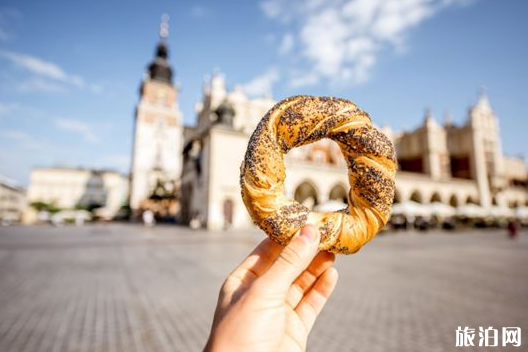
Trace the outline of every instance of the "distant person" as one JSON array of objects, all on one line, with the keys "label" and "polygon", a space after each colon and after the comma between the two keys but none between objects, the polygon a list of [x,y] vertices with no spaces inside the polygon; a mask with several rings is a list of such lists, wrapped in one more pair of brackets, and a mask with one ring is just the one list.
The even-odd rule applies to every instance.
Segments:
[{"label": "distant person", "polygon": [[146,209],[142,214],[142,219],[145,226],[151,227],[155,225],[155,220],[153,212],[150,209]]},{"label": "distant person", "polygon": [[52,225],[57,226],[57,227],[61,225],[63,221],[61,215],[58,213],[56,213],[51,216],[51,221]]},{"label": "distant person", "polygon": [[204,352],[234,351],[239,352],[298,352],[305,351],[308,336],[318,316],[335,288],[338,278],[337,272],[332,266],[335,258],[334,254],[317,251],[320,235],[313,226],[309,225],[302,228],[299,235],[295,236],[287,246],[283,247],[266,238],[253,251],[226,279],[221,288],[210,334]]},{"label": "distant person", "polygon": [[191,219],[189,225],[192,230],[197,230],[201,228],[203,224],[203,222],[201,214],[197,214]]},{"label": "distant person", "polygon": [[85,219],[83,215],[79,213],[78,212],[75,216],[75,225],[79,227],[80,227],[84,225]]},{"label": "distant person", "polygon": [[516,221],[514,220],[510,220],[508,223],[508,235],[510,239],[514,239],[517,237],[518,231],[518,226]]},{"label": "distant person", "polygon": [[196,218],[198,217],[194,217],[190,220],[189,225],[189,226],[192,230],[196,230],[200,228],[200,224],[198,219]]}]

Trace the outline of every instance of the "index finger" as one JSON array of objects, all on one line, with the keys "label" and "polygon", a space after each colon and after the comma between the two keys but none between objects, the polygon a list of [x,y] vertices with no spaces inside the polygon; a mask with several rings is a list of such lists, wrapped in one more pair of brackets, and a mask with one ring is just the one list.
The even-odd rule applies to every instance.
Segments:
[{"label": "index finger", "polygon": [[265,238],[230,275],[241,279],[248,276],[252,279],[256,279],[266,272],[275,261],[284,247],[276,243],[269,238]]}]

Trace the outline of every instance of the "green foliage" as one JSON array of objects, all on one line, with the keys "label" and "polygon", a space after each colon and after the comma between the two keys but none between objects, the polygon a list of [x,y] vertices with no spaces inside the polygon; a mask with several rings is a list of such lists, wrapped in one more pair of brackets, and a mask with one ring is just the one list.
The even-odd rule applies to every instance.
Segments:
[{"label": "green foliage", "polygon": [[53,203],[48,203],[41,201],[35,201],[37,202],[33,202],[29,205],[32,207],[36,210],[40,212],[41,211],[46,211],[52,214],[56,213],[62,210],[62,209],[58,207]]},{"label": "green foliage", "polygon": [[83,204],[80,203],[75,206],[75,210],[85,210],[90,212],[93,213],[93,211],[104,206],[104,205],[97,202],[89,202],[91,203]]}]

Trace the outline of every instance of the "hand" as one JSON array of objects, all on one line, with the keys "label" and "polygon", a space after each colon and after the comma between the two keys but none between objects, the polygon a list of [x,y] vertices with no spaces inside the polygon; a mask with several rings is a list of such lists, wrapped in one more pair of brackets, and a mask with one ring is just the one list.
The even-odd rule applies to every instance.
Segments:
[{"label": "hand", "polygon": [[337,272],[332,266],[336,256],[326,252],[318,252],[317,248],[320,236],[313,226],[309,225],[301,229],[300,234],[296,235],[285,248],[268,239],[261,242],[242,264],[233,271],[225,281],[221,288],[210,337],[203,352],[266,352],[285,351],[292,352],[305,351],[308,335],[316,319],[332,292],[338,280]]}]

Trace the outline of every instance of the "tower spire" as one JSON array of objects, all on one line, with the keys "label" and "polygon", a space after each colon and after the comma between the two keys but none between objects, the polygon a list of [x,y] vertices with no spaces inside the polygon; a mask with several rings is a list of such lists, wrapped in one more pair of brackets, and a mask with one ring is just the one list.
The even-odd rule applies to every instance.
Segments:
[{"label": "tower spire", "polygon": [[485,86],[481,86],[479,89],[479,94],[477,102],[475,106],[475,108],[479,107],[478,108],[485,111],[492,111],[491,105],[488,98],[487,93],[487,91]]},{"label": "tower spire", "polygon": [[164,14],[161,16],[160,29],[159,34],[160,38],[156,50],[155,57],[153,61],[149,66],[148,70],[150,79],[170,84],[172,85],[172,79],[173,73],[168,61],[168,53],[167,38],[169,34],[169,20],[170,18],[168,14]]},{"label": "tower spire", "polygon": [[165,13],[161,15],[160,30],[159,35],[161,40],[163,40],[167,38],[169,34],[169,24],[170,16],[167,14]]}]

